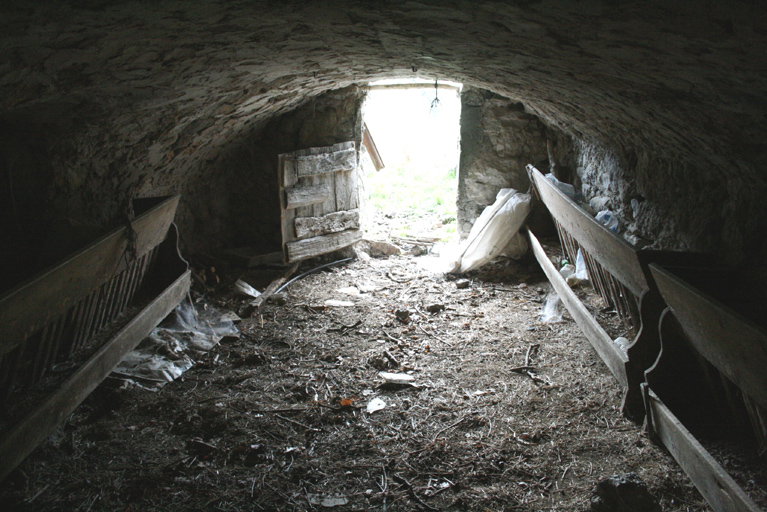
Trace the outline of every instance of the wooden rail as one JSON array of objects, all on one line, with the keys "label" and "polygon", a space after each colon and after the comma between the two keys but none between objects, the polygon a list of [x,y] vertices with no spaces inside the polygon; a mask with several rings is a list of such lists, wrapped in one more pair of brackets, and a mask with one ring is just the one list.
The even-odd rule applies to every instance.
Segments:
[{"label": "wooden rail", "polygon": [[718,512],[761,512],[761,510],[714,459],[646,384],[643,388],[648,414],[648,424],[656,436],[666,447],[714,510]]},{"label": "wooden rail", "polygon": [[[711,434],[737,436],[751,425],[764,451],[767,447],[767,372],[767,331],[762,307],[750,308],[749,319],[740,314],[755,295],[736,285],[739,294],[748,298],[730,308],[683,279],[698,273],[695,283],[725,283],[718,290],[733,289],[732,277],[710,269],[714,262],[710,256],[691,253],[637,250],[600,224],[532,167],[527,166],[535,192],[551,214],[565,254],[574,262],[578,249],[583,254],[591,282],[608,304],[612,305],[636,336],[626,354],[619,350],[563,279],[532,232],[528,230],[532,250],[558,294],[596,351],[625,390],[624,413],[635,419],[646,417],[650,434],[666,446],[715,511],[757,512],[759,508],[705,449],[694,436]],[[701,275],[698,266],[707,268]]]},{"label": "wooden rail", "polygon": [[628,359],[625,353],[615,345],[610,337],[589,312],[551,262],[534,234],[528,229],[528,235],[531,247],[536,258],[561,299],[576,322],[585,334],[589,342],[613,374],[625,391],[628,385],[625,369],[625,364]]},{"label": "wooden rail", "polygon": [[[562,247],[571,261],[575,261],[579,248],[584,258],[590,280],[607,304],[614,307],[635,338],[627,350],[622,369],[618,369],[615,358],[604,359],[615,350],[614,344],[609,340],[613,348],[604,348],[597,350],[603,358],[624,389],[623,413],[636,421],[642,421],[645,412],[640,386],[644,380],[644,371],[656,360],[659,349],[657,330],[658,319],[662,309],[662,303],[646,269],[646,262],[651,259],[647,252],[640,251],[601,224],[552,184],[533,165],[527,165],[534,192],[547,208],[557,229]],[[596,347],[607,347],[606,335],[583,329],[592,345]],[[575,319],[577,313],[568,307]]]},{"label": "wooden rail", "polygon": [[[39,384],[57,381],[51,370],[58,367],[70,367],[66,378],[11,425],[7,425],[0,434],[0,481],[4,478],[42,441],[54,430],[111,371],[187,294],[190,283],[190,271],[178,252],[178,233],[172,223],[179,197],[175,196],[161,201],[142,201],[151,205],[131,223],[112,232],[48,270],[0,297],[0,324],[7,335],[0,339],[0,397],[8,409],[18,409],[30,394],[38,393]],[[119,327],[115,334],[107,334]]]},{"label": "wooden rail", "polygon": [[[655,264],[648,265],[667,307],[660,320],[661,351],[655,364],[646,371],[646,400],[653,416],[648,418],[648,427],[668,448],[715,510],[756,511],[759,510],[727,474],[727,479],[720,479],[724,471],[695,438],[696,435],[738,438],[749,435],[750,429],[763,452],[767,448],[767,379],[764,370],[767,367],[767,328],[763,314],[763,303],[760,302],[755,293],[749,293],[749,285],[735,273],[712,268],[677,267]],[[753,302],[762,304],[761,307],[753,308]],[[750,310],[748,317],[739,311]]]}]

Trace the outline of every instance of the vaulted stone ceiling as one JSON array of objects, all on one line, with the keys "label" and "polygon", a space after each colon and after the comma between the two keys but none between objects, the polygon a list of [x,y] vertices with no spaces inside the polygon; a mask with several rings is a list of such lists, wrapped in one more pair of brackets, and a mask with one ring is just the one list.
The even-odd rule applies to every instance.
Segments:
[{"label": "vaulted stone ceiling", "polygon": [[[650,200],[669,207],[676,203],[711,213],[705,226],[683,225],[697,236],[716,220],[721,231],[707,245],[724,241],[752,255],[767,254],[767,244],[757,239],[767,215],[760,199],[766,191],[764,166],[767,159],[767,12],[761,2],[483,1],[217,1],[118,2],[104,1],[19,2],[8,0],[0,8],[0,117],[3,123],[3,154],[7,161],[34,162],[51,170],[53,182],[48,191],[59,208],[74,215],[99,217],[93,199],[109,191],[118,196],[177,191],[187,178],[206,170],[223,145],[325,91],[378,78],[416,76],[454,80],[488,89],[523,103],[544,120],[580,140],[602,149],[630,172],[627,178]],[[25,147],[27,156],[13,157]]]}]

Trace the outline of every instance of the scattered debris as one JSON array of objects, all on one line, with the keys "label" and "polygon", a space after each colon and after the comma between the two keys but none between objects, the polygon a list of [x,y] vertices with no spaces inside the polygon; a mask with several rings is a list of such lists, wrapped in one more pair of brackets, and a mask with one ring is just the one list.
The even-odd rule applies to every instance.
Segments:
[{"label": "scattered debris", "polygon": [[410,318],[410,311],[405,309],[399,309],[394,312],[396,318],[401,322],[406,323]]},{"label": "scattered debris", "polygon": [[239,279],[235,282],[234,287],[235,293],[245,296],[255,298],[260,297],[261,293],[246,282],[241,279]]},{"label": "scattered debris", "polygon": [[367,413],[371,414],[378,411],[383,409],[386,407],[386,403],[380,398],[373,398],[367,405],[366,409]]},{"label": "scattered debris", "polygon": [[386,384],[405,385],[410,385],[415,380],[413,376],[408,374],[398,373],[383,372],[379,372],[379,376],[385,380]]},{"label": "scattered debris", "polygon": [[354,247],[355,251],[361,251],[373,258],[384,258],[401,254],[400,248],[393,244],[387,242],[374,240],[364,240],[364,239],[356,243]]},{"label": "scattered debris", "polygon": [[327,306],[332,307],[351,307],[355,306],[355,303],[349,301],[345,301],[332,299],[328,299],[323,303]]},{"label": "scattered debris", "polygon": [[426,307],[426,311],[430,313],[437,313],[445,310],[445,305],[443,304],[431,304]]},{"label": "scattered debris", "polygon": [[591,512],[661,512],[661,508],[656,500],[649,492],[644,482],[635,473],[626,473],[612,476],[601,481],[597,484],[596,492],[591,499]]},{"label": "scattered debris", "polygon": [[323,496],[315,494],[311,494],[307,493],[307,500],[309,504],[315,506],[320,505],[325,508],[331,508],[348,504],[348,499],[344,497],[340,496]]},{"label": "scattered debris", "polygon": [[238,336],[239,332],[233,321],[227,318],[215,308],[201,299],[194,303],[188,298],[178,305],[171,315],[157,327],[132,351],[126,355],[113,371],[112,377],[121,380],[128,380],[148,388],[159,388],[172,381],[193,366],[195,362],[211,351],[225,336]]},{"label": "scattered debris", "polygon": [[[549,510],[588,510],[596,481],[629,468],[641,468],[641,476],[667,512],[706,511],[705,503],[673,461],[620,414],[620,389],[573,322],[542,326],[537,319],[548,285],[535,264],[499,260],[465,276],[469,289],[456,291],[455,278],[418,268],[418,259],[404,257],[352,262],[345,268],[316,273],[291,285],[288,305],[281,307],[265,300],[237,325],[240,338],[225,338],[176,381],[154,394],[132,387],[100,387],[73,415],[64,430],[32,455],[0,491],[1,502],[12,510],[209,510],[429,510]],[[227,275],[222,265],[215,266],[223,284],[207,295],[210,308],[239,310],[255,300],[231,293],[240,270]],[[242,278],[264,292],[282,270],[263,269]],[[629,335],[617,315],[604,315],[610,338]],[[364,292],[363,283],[377,288],[357,298],[338,296],[337,289],[353,286]],[[324,302],[337,297],[356,301],[353,308],[327,307]],[[402,384],[388,384],[379,371],[414,379]],[[366,406],[377,397],[386,403],[383,409],[368,414]],[[395,309],[411,311],[407,324],[395,320]],[[595,293],[587,306],[598,312],[604,305]],[[446,306],[440,315],[428,312],[432,303]],[[534,378],[567,385],[546,386]]]},{"label": "scattered debris", "polygon": [[541,312],[540,321],[549,324],[561,322],[564,314],[564,309],[562,306],[560,298],[555,291],[551,291],[547,296]]},{"label": "scattered debris", "polygon": [[279,306],[283,306],[287,304],[288,300],[286,293],[274,293],[268,297],[268,302]]},{"label": "scattered debris", "polygon": [[471,282],[467,279],[460,279],[455,282],[457,290],[458,289],[464,289],[469,288]]}]

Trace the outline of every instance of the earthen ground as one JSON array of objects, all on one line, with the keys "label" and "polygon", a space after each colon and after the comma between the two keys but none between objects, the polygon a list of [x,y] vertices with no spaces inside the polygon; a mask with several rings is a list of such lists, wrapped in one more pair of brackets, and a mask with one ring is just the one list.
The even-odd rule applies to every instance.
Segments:
[{"label": "earthen ground", "polygon": [[[286,304],[266,303],[256,315],[240,322],[241,338],[225,340],[184,375],[155,393],[134,387],[101,386],[54,436],[5,481],[0,499],[13,510],[400,510],[587,510],[596,482],[617,473],[636,472],[667,511],[708,511],[704,501],[672,459],[620,413],[620,388],[567,313],[559,323],[541,323],[540,314],[550,287],[535,262],[499,261],[471,274],[469,288],[458,289],[454,277],[423,270],[423,257],[396,256],[385,259],[360,260],[309,276],[288,286]],[[239,310],[244,303],[224,283],[207,298],[219,307]],[[619,336],[624,326],[593,297],[586,301],[612,333]],[[408,373],[414,377],[413,387],[384,387],[379,371]],[[385,401],[385,409],[370,414],[365,408],[374,397]],[[352,307],[325,306],[328,299],[352,302]],[[337,292],[350,286],[362,291],[358,296]],[[395,317],[396,310],[410,311],[406,322]],[[430,314],[426,308],[437,303],[446,309]]]}]

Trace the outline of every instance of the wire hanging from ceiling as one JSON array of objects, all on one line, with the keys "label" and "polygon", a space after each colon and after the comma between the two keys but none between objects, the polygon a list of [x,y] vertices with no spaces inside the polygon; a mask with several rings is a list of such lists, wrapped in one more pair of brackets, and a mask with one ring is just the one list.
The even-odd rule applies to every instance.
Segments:
[{"label": "wire hanging from ceiling", "polygon": [[438,82],[436,78],[435,80],[435,97],[430,106],[430,112],[432,113],[439,107],[441,103],[438,97]]}]

